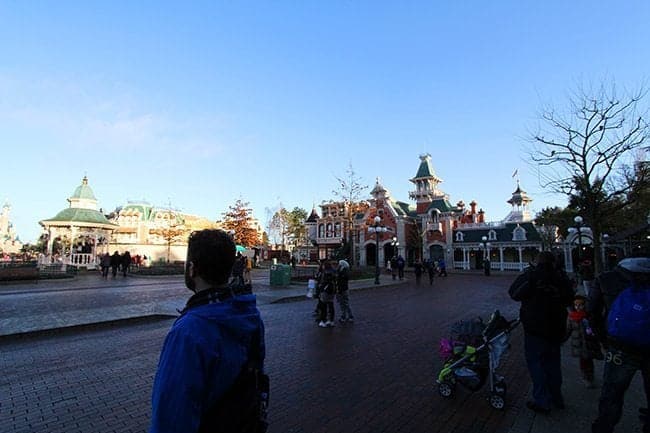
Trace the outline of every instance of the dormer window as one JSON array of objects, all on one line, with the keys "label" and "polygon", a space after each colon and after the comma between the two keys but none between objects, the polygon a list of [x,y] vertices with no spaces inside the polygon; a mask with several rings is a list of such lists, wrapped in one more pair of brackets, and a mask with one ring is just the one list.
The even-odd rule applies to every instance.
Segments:
[{"label": "dormer window", "polygon": [[526,230],[518,225],[517,226],[513,231],[513,241],[525,241],[526,239]]},{"label": "dormer window", "polygon": [[456,235],[456,239],[454,239],[458,242],[463,242],[464,240],[464,234],[461,232],[457,232]]},{"label": "dormer window", "polygon": [[497,235],[495,230],[490,230],[488,233],[488,240],[493,241],[497,240]]}]

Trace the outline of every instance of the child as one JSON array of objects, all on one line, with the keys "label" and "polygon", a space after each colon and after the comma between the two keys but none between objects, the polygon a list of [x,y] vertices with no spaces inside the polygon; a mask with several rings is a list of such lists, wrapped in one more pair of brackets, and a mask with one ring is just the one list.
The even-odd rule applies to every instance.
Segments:
[{"label": "child", "polygon": [[589,388],[594,388],[594,359],[602,360],[603,356],[600,348],[600,344],[595,336],[591,327],[585,310],[586,298],[581,295],[574,296],[574,303],[573,308],[569,313],[567,320],[567,338],[570,338],[571,352],[572,356],[579,358],[580,368],[585,386]]}]

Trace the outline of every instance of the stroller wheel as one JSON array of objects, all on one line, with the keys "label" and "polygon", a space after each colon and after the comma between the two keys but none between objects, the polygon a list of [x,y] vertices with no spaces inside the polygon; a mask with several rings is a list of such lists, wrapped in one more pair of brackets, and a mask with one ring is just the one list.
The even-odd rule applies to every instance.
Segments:
[{"label": "stroller wheel", "polygon": [[490,404],[494,409],[503,410],[505,406],[505,400],[503,396],[501,395],[496,394],[492,394],[490,397]]},{"label": "stroller wheel", "polygon": [[446,382],[440,382],[438,386],[438,391],[441,396],[445,398],[451,398],[452,396],[454,391],[453,387],[450,383]]}]

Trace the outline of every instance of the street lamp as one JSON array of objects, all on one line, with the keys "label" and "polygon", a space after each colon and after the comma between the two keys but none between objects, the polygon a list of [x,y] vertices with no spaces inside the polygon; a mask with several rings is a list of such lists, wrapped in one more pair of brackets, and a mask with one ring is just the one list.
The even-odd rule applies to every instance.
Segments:
[{"label": "street lamp", "polygon": [[399,243],[397,239],[397,237],[393,237],[392,240],[391,245],[393,248],[393,257],[395,257],[399,255]]},{"label": "street lamp", "polygon": [[574,217],[574,221],[576,225],[576,229],[578,238],[578,256],[577,254],[578,262],[578,270],[579,280],[580,278],[580,271],[579,273],[581,263],[582,261],[582,237],[581,232],[582,234],[583,218],[579,215],[578,215]]},{"label": "street lamp", "polygon": [[491,245],[487,240],[489,239],[485,236],[482,236],[481,240],[482,240],[480,247],[484,250],[483,256],[483,260],[484,272],[486,276],[490,276],[490,267],[491,265],[489,259],[490,249]]},{"label": "street lamp", "polygon": [[380,284],[379,277],[380,273],[379,260],[379,241],[381,234],[387,231],[387,228],[381,225],[381,217],[377,215],[374,219],[374,224],[368,228],[368,233],[376,233],[376,261],[375,280],[374,284]]},{"label": "street lamp", "polygon": [[601,244],[602,258],[603,270],[607,271],[607,266],[608,256],[606,251],[607,243],[609,236],[607,233],[605,233],[601,235]]}]

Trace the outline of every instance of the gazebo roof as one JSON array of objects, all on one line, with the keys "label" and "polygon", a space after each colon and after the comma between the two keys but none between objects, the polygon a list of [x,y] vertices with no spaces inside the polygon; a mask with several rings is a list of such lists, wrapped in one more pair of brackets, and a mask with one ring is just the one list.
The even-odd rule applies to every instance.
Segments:
[{"label": "gazebo roof", "polygon": [[86,223],[83,225],[91,225],[117,227],[117,224],[111,223],[103,214],[96,210],[75,208],[67,208],[60,212],[53,218],[41,221],[41,225],[65,225],[62,223]]}]

